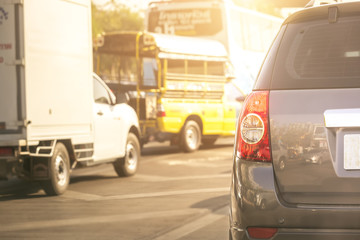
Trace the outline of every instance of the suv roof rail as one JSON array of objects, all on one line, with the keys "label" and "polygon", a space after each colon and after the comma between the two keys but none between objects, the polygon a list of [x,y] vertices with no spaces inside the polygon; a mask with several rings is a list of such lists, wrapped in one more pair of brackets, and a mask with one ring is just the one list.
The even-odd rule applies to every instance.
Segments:
[{"label": "suv roof rail", "polygon": [[310,0],[305,6],[305,8],[313,7],[315,6],[328,4],[335,3],[339,3],[343,1],[341,0]]}]

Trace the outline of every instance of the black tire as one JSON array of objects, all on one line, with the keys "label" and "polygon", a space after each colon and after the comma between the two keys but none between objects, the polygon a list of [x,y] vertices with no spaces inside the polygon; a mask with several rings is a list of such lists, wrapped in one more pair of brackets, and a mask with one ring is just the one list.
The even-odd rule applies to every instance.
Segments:
[{"label": "black tire", "polygon": [[212,137],[202,138],[202,144],[206,146],[210,146],[214,145],[214,144],[218,138],[217,135],[216,137]]},{"label": "black tire", "polygon": [[42,181],[41,184],[46,194],[50,196],[59,195],[63,194],[66,190],[69,184],[70,178],[70,167],[69,156],[66,148],[63,143],[58,142],[55,146],[54,152],[53,156],[49,160],[49,169],[50,179],[46,181]]},{"label": "black tire", "polygon": [[185,123],[185,124],[182,130],[181,135],[181,146],[184,152],[192,152],[197,151],[199,147],[201,142],[201,133],[199,125],[195,121],[191,120],[190,120]]},{"label": "black tire", "polygon": [[134,175],[136,172],[138,167],[141,154],[140,146],[139,141],[135,134],[131,133],[130,132],[127,139],[126,148],[126,152],[124,157],[119,159],[113,163],[114,168],[116,172],[119,177],[126,177]]}]

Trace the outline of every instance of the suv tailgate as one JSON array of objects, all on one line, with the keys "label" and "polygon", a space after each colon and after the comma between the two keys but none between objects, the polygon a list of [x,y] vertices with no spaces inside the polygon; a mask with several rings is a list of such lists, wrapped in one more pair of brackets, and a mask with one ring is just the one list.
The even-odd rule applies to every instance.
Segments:
[{"label": "suv tailgate", "polygon": [[271,143],[274,168],[279,197],[289,203],[298,204],[360,204],[360,122],[348,121],[347,118],[353,118],[360,109],[360,15],[360,3],[355,3],[350,9],[346,9],[344,4],[331,5],[306,11],[308,15],[296,15],[288,20],[285,33],[282,38],[274,67],[270,85],[269,108]]},{"label": "suv tailgate", "polygon": [[[344,154],[338,154],[344,147],[344,136],[353,137],[359,140],[360,128],[360,121],[357,127],[340,124],[336,126],[326,127],[324,119],[327,112],[327,120],[330,112],[352,108],[360,110],[359,101],[355,101],[360,97],[360,89],[330,89],[326,90],[305,90],[271,91],[270,96],[270,101],[269,105],[271,122],[271,141],[274,169],[279,192],[282,198],[289,203],[327,204],[358,204],[360,200],[360,169],[355,167],[345,170]],[[359,141],[356,149],[359,155]]]}]

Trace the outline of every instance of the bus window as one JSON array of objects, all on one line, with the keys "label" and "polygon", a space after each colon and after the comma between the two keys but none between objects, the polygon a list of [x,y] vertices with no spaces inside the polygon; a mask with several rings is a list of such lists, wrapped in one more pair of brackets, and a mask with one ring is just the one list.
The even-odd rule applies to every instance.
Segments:
[{"label": "bus window", "polygon": [[143,58],[143,77],[141,87],[145,89],[150,89],[159,87],[158,86],[157,81],[158,69],[156,61],[154,58]]},{"label": "bus window", "polygon": [[205,66],[204,61],[193,61],[189,60],[188,63],[188,72],[186,73],[191,74],[203,74],[201,75],[205,74]]},{"label": "bus window", "polygon": [[167,65],[167,72],[170,73],[174,73],[185,74],[185,61],[183,60],[173,60],[169,59]]},{"label": "bus window", "polygon": [[137,66],[135,57],[123,56],[112,54],[101,54],[99,57],[99,62],[101,63],[98,70],[98,75],[105,81],[111,81],[115,82],[126,81],[137,82]]},{"label": "bus window", "polygon": [[223,76],[225,74],[224,67],[224,62],[207,62],[207,74],[210,75],[214,75]]},{"label": "bus window", "polygon": [[279,23],[274,20],[268,15],[268,18],[262,17],[257,16],[250,12],[245,12],[239,15],[239,11],[235,8],[230,11],[230,18],[231,16],[230,26],[235,42],[240,48],[245,50],[259,52],[266,52],[270,46],[274,37],[279,29]]}]

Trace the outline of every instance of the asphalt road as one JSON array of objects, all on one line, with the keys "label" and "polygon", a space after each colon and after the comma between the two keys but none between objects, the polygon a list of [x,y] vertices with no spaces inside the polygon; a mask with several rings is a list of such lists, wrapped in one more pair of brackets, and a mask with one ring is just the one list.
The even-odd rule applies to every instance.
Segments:
[{"label": "asphalt road", "polygon": [[72,172],[71,182],[66,193],[61,196],[47,197],[37,183],[29,183],[16,179],[0,182],[0,239],[117,239],[156,240],[169,239],[173,240],[198,239],[217,240],[228,239],[229,190],[231,174],[233,143],[233,138],[219,140],[212,148],[202,148],[198,151],[193,153],[184,153],[175,147],[169,147],[167,143],[163,144],[153,143],[145,146],[139,171],[135,176],[127,178],[118,178],[115,172],[110,164],[90,168],[76,169]]}]

